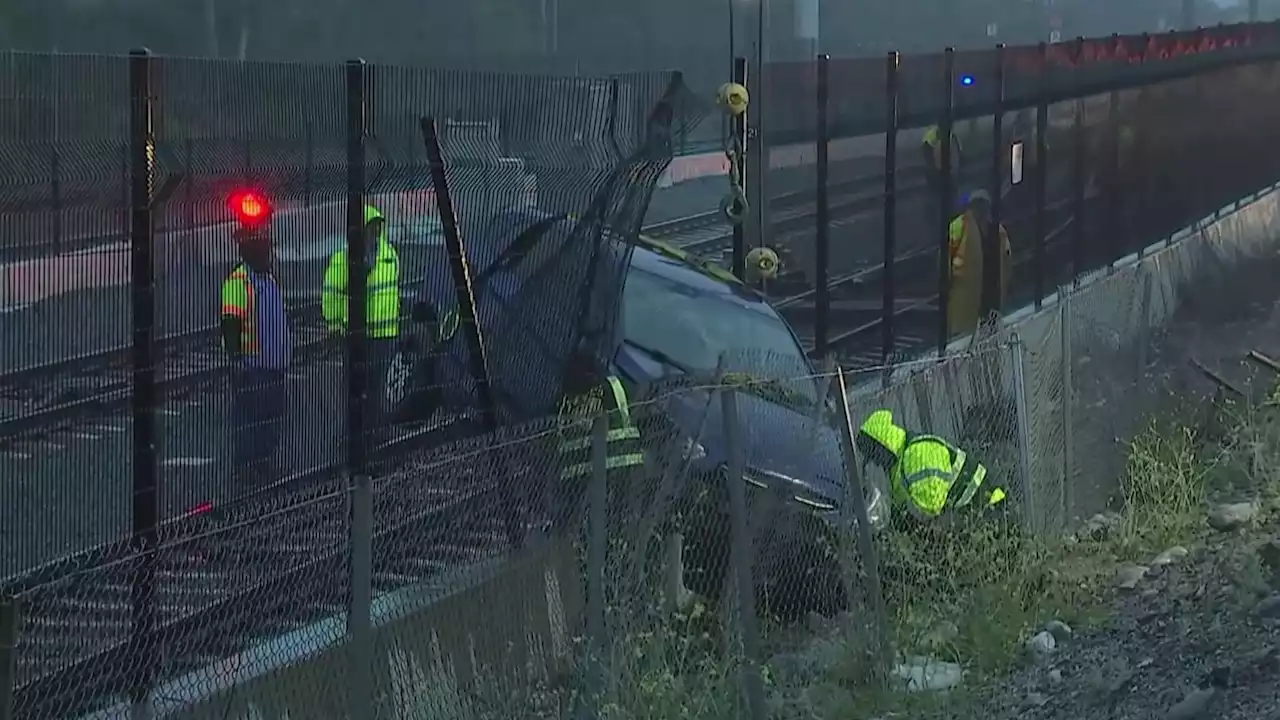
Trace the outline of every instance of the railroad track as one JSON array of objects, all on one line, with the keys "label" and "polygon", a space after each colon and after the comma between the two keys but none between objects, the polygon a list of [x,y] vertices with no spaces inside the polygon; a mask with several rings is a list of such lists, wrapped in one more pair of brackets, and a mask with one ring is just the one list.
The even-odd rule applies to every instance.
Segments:
[{"label": "railroad track", "polygon": [[[843,367],[855,371],[881,366],[883,313],[880,294],[884,265],[876,263],[831,279],[828,283],[832,319],[828,344],[839,356]],[[938,338],[936,248],[927,245],[897,256],[894,261],[895,275],[898,279],[897,300],[893,314],[894,345],[892,357],[896,359],[916,358],[936,347]],[[1069,200],[1046,205],[1049,224],[1045,245],[1046,263],[1065,254],[1067,240],[1066,231],[1074,223]],[[817,291],[810,289],[775,301],[774,305],[795,327],[812,327],[812,307]],[[1015,250],[1011,265],[1012,286],[1008,292],[1011,297],[1031,294],[1034,249],[1024,245]],[[1032,221],[1029,214],[1008,218],[1004,223],[1015,234],[1014,226]],[[814,353],[814,337],[802,337],[809,352]]]},{"label": "railroad track", "polygon": [[[120,699],[143,657],[156,657],[158,682],[178,677],[342,612],[346,602],[348,497],[342,473],[330,467],[284,480],[273,490],[203,516],[190,516],[166,523],[157,555],[154,588],[155,628],[141,651],[133,645],[133,591],[137,568],[124,543],[90,551],[0,585],[0,596],[21,596],[24,628],[18,651],[16,718],[43,718],[80,714]],[[504,473],[485,474],[474,458],[457,458],[434,465],[418,462],[418,472],[380,474],[375,491],[374,585],[378,594],[444,577],[449,571],[504,556],[507,548],[502,518],[491,510],[503,493],[492,477],[508,477],[507,487],[538,487],[537,458],[508,459],[508,468],[521,468],[520,478]],[[911,355],[933,347],[937,320],[930,295],[931,273],[909,272],[937,256],[924,248],[897,259],[905,275],[923,278],[903,288],[921,299],[903,303],[896,313],[896,356]],[[840,347],[850,370],[878,364],[880,311],[855,312],[831,340]],[[833,280],[833,302],[850,302],[883,268],[875,265]],[[784,314],[804,305],[809,294],[801,293],[777,302]],[[1016,258],[1020,265],[1032,260],[1028,250]]]},{"label": "railroad track", "polygon": [[[95,354],[16,370],[0,377],[0,407],[8,409],[0,417],[0,444],[32,441],[38,439],[59,440],[59,435],[76,433],[77,426],[120,410],[129,403],[131,382],[130,348],[126,346]],[[176,401],[194,396],[225,377],[228,369],[215,327],[163,337],[159,341],[159,382],[165,397]],[[643,233],[710,260],[728,263],[732,233],[717,210],[648,225]],[[315,303],[292,309],[295,344],[295,367],[301,367],[332,349]],[[832,203],[833,218],[840,213],[865,212],[881,195],[870,189],[883,183],[879,177],[863,177],[835,185],[838,200]],[[804,190],[777,196],[771,203],[771,210],[776,213],[775,232],[793,230],[813,215],[811,192]]]},{"label": "railroad track", "polygon": [[[344,474],[335,470],[320,470],[287,483],[292,489],[201,516],[191,516],[164,524],[156,557],[153,595],[154,627],[141,649],[133,645],[133,591],[140,567],[123,543],[93,551],[67,561],[36,576],[0,585],[0,596],[20,597],[23,629],[17,648],[15,718],[73,717],[120,701],[141,664],[154,657],[157,686],[328,617],[341,616],[347,604],[349,500]],[[518,458],[519,450],[505,449],[508,472],[484,474],[485,463],[470,457],[411,463],[412,469],[381,477],[374,484],[373,580],[375,596],[435,579],[446,583],[449,574],[507,554],[508,546],[500,513],[491,511],[505,488],[536,487],[536,458]],[[496,485],[494,477],[505,477],[505,486]]]},{"label": "railroad track", "polygon": [[[124,541],[48,565],[0,585],[0,595],[21,597],[24,630],[18,651],[16,717],[44,718],[80,714],[119,699],[143,657],[157,657],[158,681],[176,678],[263,642],[340,613],[347,599],[340,578],[346,577],[348,499],[341,471],[328,468],[281,481],[279,492],[165,523],[156,557],[152,601],[156,624],[142,651],[133,645],[133,597],[139,567]],[[378,593],[418,584],[453,569],[502,555],[506,544],[502,518],[491,509],[502,489],[476,471],[477,462],[458,461],[417,475],[411,483],[380,480],[375,505],[375,585]],[[125,347],[93,359],[90,366],[70,362],[28,370],[8,378],[13,392],[40,376],[57,377],[89,367],[97,378],[82,399],[36,410],[55,426],[91,409],[104,413],[128,401],[128,372],[118,369],[129,353]],[[212,329],[163,339],[163,353],[173,368],[164,378],[167,394],[193,390],[217,379],[222,369]],[[655,234],[682,248],[697,240],[694,234],[718,222],[714,212],[663,224]],[[538,486],[535,461],[512,463],[531,477],[509,478],[511,486]],[[299,349],[324,348],[323,337],[300,340]],[[797,194],[778,203],[783,210],[804,197]],[[33,412],[5,421],[29,423]]]}]

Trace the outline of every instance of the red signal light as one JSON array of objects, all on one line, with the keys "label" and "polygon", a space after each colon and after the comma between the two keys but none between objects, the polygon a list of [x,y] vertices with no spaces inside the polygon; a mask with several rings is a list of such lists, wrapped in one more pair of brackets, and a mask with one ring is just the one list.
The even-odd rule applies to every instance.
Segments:
[{"label": "red signal light", "polygon": [[244,225],[257,225],[265,221],[270,215],[271,207],[266,197],[254,191],[245,190],[233,193],[229,199],[230,208],[240,223]]}]

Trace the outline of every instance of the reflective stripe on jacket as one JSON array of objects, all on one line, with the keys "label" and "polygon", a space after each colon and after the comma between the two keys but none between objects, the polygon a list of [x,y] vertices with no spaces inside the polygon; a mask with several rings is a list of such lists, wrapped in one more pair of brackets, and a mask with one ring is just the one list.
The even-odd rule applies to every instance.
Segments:
[{"label": "reflective stripe on jacket", "polygon": [[241,340],[240,351],[246,365],[276,369],[288,367],[292,348],[283,300],[278,284],[272,275],[255,272],[241,262],[227,277],[221,288],[221,316],[234,317],[240,321]]},{"label": "reflective stripe on jacket", "polygon": [[631,417],[624,387],[618,378],[610,376],[607,380],[607,393],[604,385],[598,386],[586,393],[563,400],[560,409],[559,447],[562,479],[571,479],[590,475],[592,471],[592,430],[594,418],[604,412],[608,412],[608,425],[606,455],[606,470],[640,466],[644,463],[639,430]]},{"label": "reflective stripe on jacket", "polygon": [[[374,338],[393,338],[399,335],[400,304],[398,254],[385,237],[379,240],[376,255],[368,276],[366,318],[368,336]],[[348,270],[346,249],[333,253],[325,274],[322,295],[322,308],[325,321],[331,330],[342,332],[348,328]]]},{"label": "reflective stripe on jacket", "polygon": [[[893,494],[898,501],[910,503],[919,513],[929,517],[937,517],[949,508],[962,508],[970,505],[986,479],[986,468],[980,463],[968,461],[964,452],[940,437],[929,435],[918,435],[911,438],[904,449],[893,477]],[[996,504],[1005,497],[1002,489],[994,489],[991,494],[988,504]]]}]

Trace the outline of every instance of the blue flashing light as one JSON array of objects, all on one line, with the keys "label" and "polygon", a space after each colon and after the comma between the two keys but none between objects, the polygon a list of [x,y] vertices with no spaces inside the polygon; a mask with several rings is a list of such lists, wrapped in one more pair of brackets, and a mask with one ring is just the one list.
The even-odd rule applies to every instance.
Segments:
[{"label": "blue flashing light", "polygon": [[964,86],[970,86],[974,85],[975,81],[972,75],[966,74],[961,77],[961,84]]}]

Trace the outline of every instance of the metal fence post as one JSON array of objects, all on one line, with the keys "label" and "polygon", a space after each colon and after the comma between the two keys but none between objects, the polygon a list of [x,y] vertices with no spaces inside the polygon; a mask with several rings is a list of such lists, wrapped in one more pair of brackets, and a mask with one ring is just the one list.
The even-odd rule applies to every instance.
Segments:
[{"label": "metal fence post", "polygon": [[872,619],[876,635],[874,642],[875,656],[879,662],[876,671],[876,682],[882,682],[887,679],[892,660],[888,618],[883,586],[866,503],[866,489],[863,483],[854,446],[855,426],[849,406],[850,401],[845,377],[841,368],[836,365],[835,376],[841,425],[839,433],[846,474],[846,490],[845,505],[852,508],[857,525],[857,541],[867,585],[866,591],[872,602]]},{"label": "metal fence post", "polygon": [[366,312],[368,268],[364,224],[366,108],[366,64],[357,58],[346,63],[347,123],[347,226],[348,310],[347,364],[348,490],[350,497],[349,540],[350,544],[347,631],[350,644],[348,696],[350,716],[357,720],[372,718],[374,713],[373,644],[371,616],[373,561],[373,488],[367,469],[367,396],[371,391],[367,378],[368,357]]},{"label": "metal fence post", "polygon": [[585,579],[586,598],[585,621],[588,650],[583,669],[582,683],[584,691],[578,698],[572,716],[586,720],[597,716],[605,684],[604,655],[606,647],[605,628],[604,567],[606,563],[608,540],[608,415],[603,412],[593,418],[591,432],[591,470],[585,495],[587,516]]},{"label": "metal fence post", "polygon": [[0,720],[13,720],[15,716],[15,700],[18,645],[20,628],[21,602],[18,598],[7,598],[0,601]]},{"label": "metal fence post", "polygon": [[[422,116],[419,121],[431,174],[432,185],[457,306],[459,331],[467,349],[467,367],[475,386],[479,405],[481,427],[493,439],[498,428],[496,403],[483,332],[478,318],[477,301],[463,236],[453,201],[437,124],[434,116]],[[504,488],[503,509],[505,529],[510,548],[514,551],[523,548],[525,531],[524,502],[520,494]],[[486,454],[493,478],[509,478],[504,462],[496,451]]]},{"label": "metal fence post", "polygon": [[134,665],[129,696],[136,707],[147,703],[156,668],[157,655],[151,641],[155,621],[154,590],[159,514],[157,442],[158,407],[157,374],[158,351],[156,342],[153,245],[154,231],[152,200],[154,173],[154,139],[152,135],[152,57],[147,49],[131,50],[129,61],[129,80],[131,101],[129,159],[132,328],[132,518],[131,551],[134,556],[131,590],[131,617],[130,658]]},{"label": "metal fence post", "polygon": [[[735,155],[739,176],[736,180],[741,191],[746,192],[747,180],[754,175],[748,172],[746,160],[749,146],[749,117],[752,112],[750,106],[745,110],[732,118],[730,132],[731,150]],[[746,280],[745,267],[746,245],[745,226],[750,220],[746,217],[742,217],[734,224],[732,238],[732,257],[731,268],[734,275],[742,280]],[[733,61],[732,80],[747,89],[748,71],[748,62],[746,57],[735,57]]]},{"label": "metal fence post", "polygon": [[51,219],[52,223],[51,233],[55,249],[60,251],[62,247],[63,233],[62,191],[60,154],[56,140],[57,136],[55,131],[55,142],[51,145],[50,162]]},{"label": "metal fence post", "polygon": [[951,174],[952,166],[951,152],[954,118],[955,48],[947,47],[944,52],[943,80],[944,84],[943,114],[939,129],[940,157],[939,167],[941,192],[938,201],[939,220],[938,299],[938,327],[937,350],[939,357],[945,354],[950,334],[948,311],[950,287],[950,243],[949,230],[953,209],[954,179]]},{"label": "metal fence post", "polygon": [[608,423],[606,415],[602,413],[593,419],[591,441],[591,473],[589,491],[587,495],[589,511],[587,581],[587,634],[597,645],[597,650],[603,649],[605,608],[604,599],[604,567],[606,559],[608,528],[607,523],[607,504],[608,500],[607,471],[608,448],[607,443]]},{"label": "metal fence post", "polygon": [[817,127],[816,150],[816,182],[815,299],[814,325],[815,341],[815,352],[818,357],[825,357],[828,351],[830,302],[829,283],[830,242],[829,229],[829,135],[828,116],[830,55],[823,54],[816,57],[816,99]]},{"label": "metal fence post", "polygon": [[895,331],[894,322],[896,307],[896,215],[897,209],[896,156],[899,121],[899,72],[901,57],[897,51],[890,51],[887,56],[885,69],[886,95],[883,226],[881,347],[882,383],[886,388],[891,378],[895,352]]},{"label": "metal fence post", "polygon": [[368,267],[364,217],[365,171],[365,63],[358,59],[346,63],[347,169],[347,230],[346,257],[348,278],[347,283],[347,426],[348,437],[347,458],[348,471],[353,477],[365,473],[367,458],[367,409],[366,396],[370,391],[368,384],[367,305]]},{"label": "metal fence post", "polygon": [[751,549],[752,537],[749,525],[744,474],[745,460],[735,389],[727,388],[721,391],[722,414],[727,447],[728,467],[725,479],[731,524],[730,567],[735,584],[729,595],[735,603],[738,611],[738,626],[743,657],[740,666],[740,675],[747,706],[745,716],[753,720],[767,719],[763,682],[759,666],[759,642],[751,561],[754,554]]},{"label": "metal fence post", "polygon": [[990,222],[984,233],[981,251],[983,262],[981,297],[982,317],[987,317],[994,311],[1003,311],[1001,300],[1002,286],[1001,260],[1003,251],[1000,240],[1000,232],[1002,217],[1002,197],[1005,177],[1004,168],[1005,146],[1003,122],[1005,99],[1005,45],[1000,43],[995,46],[994,61],[994,89],[995,95],[992,130],[991,202]]},{"label": "metal fence post", "polygon": [[1062,385],[1061,390],[1061,419],[1063,426],[1064,449],[1063,454],[1061,502],[1063,509],[1063,517],[1069,520],[1074,507],[1074,489],[1072,485],[1074,476],[1073,437],[1073,372],[1071,307],[1073,302],[1069,286],[1061,286],[1059,290],[1059,312]]},{"label": "metal fence post", "polygon": [[1046,199],[1047,191],[1047,126],[1048,105],[1045,99],[1048,94],[1047,77],[1049,68],[1047,43],[1040,42],[1038,46],[1041,75],[1035,119],[1035,164],[1034,190],[1035,215],[1034,219],[1035,233],[1034,263],[1033,272],[1035,310],[1039,311],[1042,307],[1045,290],[1047,227]]},{"label": "metal fence post", "polygon": [[1073,112],[1073,138],[1072,209],[1074,225],[1071,243],[1071,270],[1073,287],[1078,287],[1084,263],[1085,217],[1086,212],[1084,191],[1085,181],[1085,154],[1084,101],[1080,94],[1082,90],[1080,79],[1079,65],[1082,61],[1085,41],[1083,36],[1077,36],[1075,43],[1075,68],[1073,72],[1073,93],[1075,97]]},{"label": "metal fence post", "polygon": [[186,227],[187,231],[193,231],[196,225],[193,176],[194,164],[194,140],[188,136],[184,141],[184,165],[183,188],[183,200],[186,218]]},{"label": "metal fence post", "polygon": [[304,148],[304,156],[303,201],[304,207],[310,207],[312,203],[312,198],[314,182],[314,132],[310,121],[308,120],[305,127]]},{"label": "metal fence post", "polygon": [[[1120,180],[1120,153],[1121,149],[1120,128],[1120,99],[1118,91],[1113,91],[1108,95],[1107,144],[1108,157],[1107,162],[1109,181],[1102,184],[1107,199],[1105,232],[1103,237],[1114,238],[1119,237],[1122,244],[1126,242],[1126,229],[1120,227],[1121,208],[1120,195],[1123,190]],[[1113,270],[1119,254],[1109,247],[1105,249],[1108,259],[1107,267]],[[1118,34],[1113,34],[1111,42],[1112,58],[1117,55],[1120,42]]]},{"label": "metal fence post", "polygon": [[1016,420],[1018,469],[1020,477],[1019,488],[1025,521],[1033,533],[1042,534],[1047,528],[1047,520],[1038,502],[1033,482],[1031,459],[1031,440],[1029,410],[1027,398],[1025,367],[1026,345],[1015,331],[1012,336],[1010,345]]},{"label": "metal fence post", "polygon": [[[1130,148],[1129,159],[1129,177],[1142,179],[1143,184],[1136,193],[1131,193],[1129,206],[1126,215],[1129,220],[1126,224],[1127,231],[1132,234],[1137,242],[1137,253],[1139,258],[1143,257],[1148,243],[1155,238],[1149,236],[1151,223],[1149,219],[1152,194],[1151,183],[1156,180],[1148,178],[1145,153],[1141,152],[1137,139],[1149,132],[1151,128],[1139,126],[1142,118],[1139,114],[1132,123],[1133,143]],[[1139,64],[1144,66],[1151,43],[1150,33],[1141,34],[1141,50],[1139,56]]]}]

